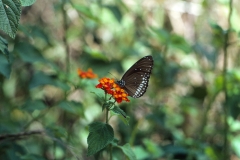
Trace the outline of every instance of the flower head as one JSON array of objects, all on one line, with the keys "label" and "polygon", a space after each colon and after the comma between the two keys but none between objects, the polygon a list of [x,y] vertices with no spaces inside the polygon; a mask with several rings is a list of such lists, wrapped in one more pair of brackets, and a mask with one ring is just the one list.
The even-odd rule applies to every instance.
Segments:
[{"label": "flower head", "polygon": [[112,96],[116,101],[117,103],[121,103],[123,101],[129,102],[130,100],[127,98],[128,94],[126,93],[124,89],[120,88],[120,86],[119,85],[115,83],[114,79],[106,78],[103,78],[99,79],[99,81],[100,82],[97,86],[96,84],[96,88],[100,88],[104,90],[105,92],[106,93],[112,95]]},{"label": "flower head", "polygon": [[78,68],[77,72],[78,72],[79,77],[84,78],[93,79],[97,77],[97,74],[94,73],[90,67],[87,71],[84,71]]},{"label": "flower head", "polygon": [[96,84],[96,88],[101,88],[102,89],[107,93],[112,95],[113,93],[113,91],[114,79],[106,78],[103,78],[99,79],[99,81],[100,82],[97,86]]}]

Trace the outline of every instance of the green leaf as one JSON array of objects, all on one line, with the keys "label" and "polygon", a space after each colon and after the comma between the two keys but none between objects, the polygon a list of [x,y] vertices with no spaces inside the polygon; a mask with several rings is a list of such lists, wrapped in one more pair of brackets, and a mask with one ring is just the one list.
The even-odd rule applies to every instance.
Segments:
[{"label": "green leaf", "polygon": [[157,144],[150,140],[146,138],[143,140],[143,142],[145,145],[147,150],[151,155],[151,156],[154,160],[155,158],[160,157],[164,154],[162,150],[159,148]]},{"label": "green leaf", "polygon": [[139,159],[146,159],[150,157],[150,153],[149,153],[141,146],[134,146],[134,149],[133,150],[138,160]]},{"label": "green leaf", "polygon": [[128,160],[136,160],[137,159],[135,153],[133,152],[129,143],[128,143],[123,146],[118,146],[118,148],[122,149],[123,153],[130,159]]},{"label": "green leaf", "polygon": [[115,114],[122,115],[125,119],[127,115],[126,114],[122,109],[116,106],[115,106],[110,110],[113,111]]},{"label": "green leaf", "polygon": [[240,145],[240,136],[236,136],[232,139],[231,144],[231,145],[237,156],[240,157],[240,149],[239,151]]},{"label": "green leaf", "polygon": [[34,63],[38,61],[45,62],[47,61],[42,57],[42,56],[39,50],[32,45],[28,43],[22,42],[21,43],[17,43],[15,46],[15,50],[19,55],[24,62]]},{"label": "green leaf", "polygon": [[23,6],[29,6],[35,3],[37,1],[35,0],[21,0],[22,7]]},{"label": "green leaf", "polygon": [[[66,138],[67,136],[67,132],[66,128],[63,127],[55,124],[50,124],[50,125],[46,127],[46,132],[49,137],[56,138]],[[58,139],[60,143],[60,141],[62,140]]]},{"label": "green leaf", "polygon": [[87,139],[88,147],[88,151],[87,155],[89,156],[94,154],[96,153],[105,147],[112,141],[113,141],[114,137],[114,132],[112,127],[108,124],[100,122],[95,122],[89,125],[89,132],[90,132]]},{"label": "green leaf", "polygon": [[82,104],[74,101],[61,101],[58,105],[60,108],[70,113],[76,114],[81,113],[82,113]]},{"label": "green leaf", "polygon": [[110,10],[118,21],[120,23],[122,19],[122,14],[118,7],[114,5],[106,5],[103,7],[105,7]]},{"label": "green leaf", "polygon": [[9,54],[8,47],[8,43],[5,39],[0,36],[0,53],[4,54],[7,58],[9,61]]},{"label": "green leaf", "polygon": [[74,3],[73,8],[74,8],[82,14],[91,19],[95,21],[98,21],[98,18],[92,14],[92,13],[89,7],[88,7],[81,5],[75,5]]},{"label": "green leaf", "polygon": [[125,125],[129,125],[129,122],[130,118],[131,117],[127,116],[126,117],[120,116],[120,118],[124,123]]},{"label": "green leaf", "polygon": [[69,90],[71,88],[68,85],[63,82],[62,82],[56,78],[53,77],[56,75],[48,75],[43,72],[39,71],[35,73],[32,78],[30,82],[29,87],[31,89],[39,86],[46,85],[53,85],[62,89],[65,91]]},{"label": "green leaf", "polygon": [[11,37],[14,38],[16,34],[18,28],[21,12],[21,4],[19,0],[0,0],[0,29],[4,31],[6,33]]},{"label": "green leaf", "polygon": [[35,87],[48,84],[53,85],[54,85],[54,83],[53,79],[49,76],[42,72],[37,72],[34,74],[29,86],[31,89]]},{"label": "green leaf", "polygon": [[171,47],[182,50],[183,51],[186,53],[190,53],[192,49],[191,48],[191,47],[184,38],[178,35],[174,34],[173,33],[170,37],[170,43],[171,41],[170,45]]},{"label": "green leaf", "polygon": [[11,70],[11,66],[7,59],[4,55],[0,55],[0,74],[1,74],[7,78],[11,77],[10,76]]},{"label": "green leaf", "polygon": [[26,102],[22,107],[22,109],[23,109],[29,112],[32,112],[36,110],[42,110],[46,108],[46,105],[40,100],[30,100]]}]

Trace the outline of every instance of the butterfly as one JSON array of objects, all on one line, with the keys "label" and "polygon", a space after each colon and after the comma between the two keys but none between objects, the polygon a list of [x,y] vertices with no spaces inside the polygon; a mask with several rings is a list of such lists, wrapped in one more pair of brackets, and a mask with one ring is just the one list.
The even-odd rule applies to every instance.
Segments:
[{"label": "butterfly", "polygon": [[145,56],[139,60],[133,65],[128,69],[121,79],[122,80],[116,81],[116,83],[129,94],[128,95],[134,98],[138,98],[142,96],[146,91],[147,89],[150,76],[153,66],[153,57],[151,56]]}]

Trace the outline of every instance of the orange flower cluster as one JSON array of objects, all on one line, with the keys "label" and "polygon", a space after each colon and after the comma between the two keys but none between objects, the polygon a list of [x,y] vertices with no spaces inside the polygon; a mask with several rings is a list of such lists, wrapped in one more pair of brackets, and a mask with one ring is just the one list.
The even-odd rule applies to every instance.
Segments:
[{"label": "orange flower cluster", "polygon": [[119,85],[115,83],[114,79],[106,78],[103,78],[99,79],[99,81],[100,82],[97,86],[96,84],[96,88],[100,88],[102,89],[108,94],[112,95],[112,97],[118,102],[116,103],[121,103],[123,101],[129,102],[131,101],[127,98],[128,94],[127,94],[124,89],[120,88],[120,86]]},{"label": "orange flower cluster", "polygon": [[97,78],[97,74],[94,73],[90,67],[87,71],[82,71],[82,70],[78,68],[77,72],[78,72],[79,77],[84,78],[92,79]]}]

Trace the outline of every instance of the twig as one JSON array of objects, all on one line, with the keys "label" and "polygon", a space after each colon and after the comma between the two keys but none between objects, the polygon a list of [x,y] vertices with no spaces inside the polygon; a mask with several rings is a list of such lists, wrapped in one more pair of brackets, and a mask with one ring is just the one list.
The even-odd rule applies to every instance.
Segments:
[{"label": "twig", "polygon": [[26,136],[28,136],[36,134],[43,134],[44,132],[44,130],[33,130],[35,131],[23,132],[22,132],[14,134],[8,134],[0,135],[0,141],[2,141],[8,139],[20,139]]}]

